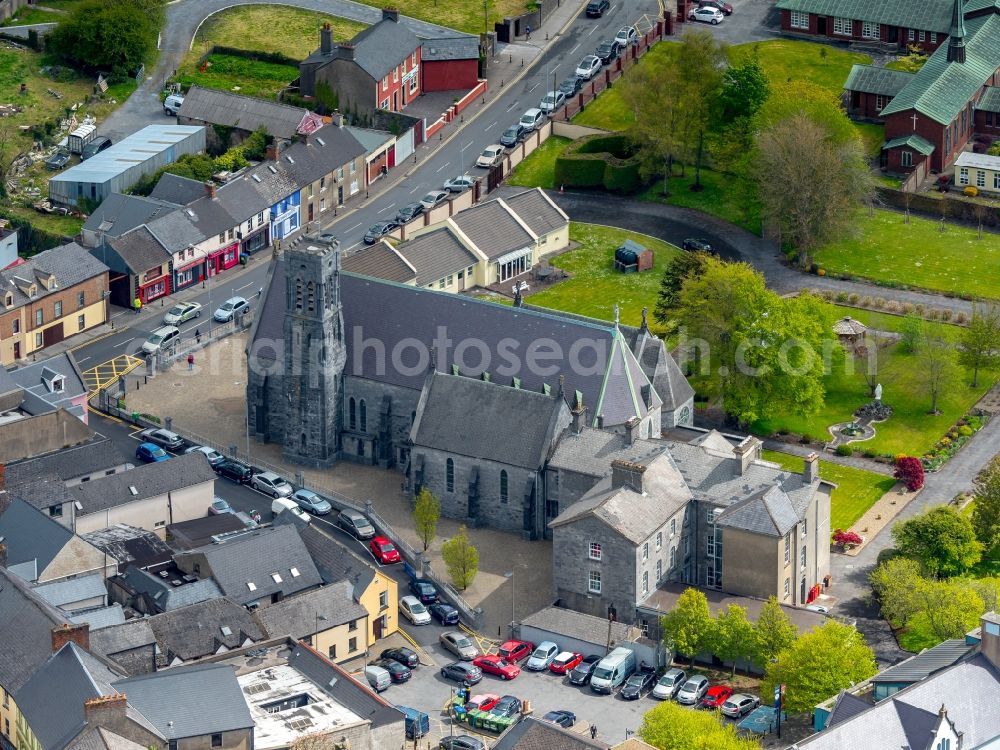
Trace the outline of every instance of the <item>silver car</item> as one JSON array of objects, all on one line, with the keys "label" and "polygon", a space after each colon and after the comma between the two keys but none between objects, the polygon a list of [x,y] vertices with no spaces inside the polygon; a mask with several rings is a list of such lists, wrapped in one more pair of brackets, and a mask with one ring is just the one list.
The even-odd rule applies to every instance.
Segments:
[{"label": "silver car", "polygon": [[439,635],[439,641],[444,648],[452,653],[460,659],[466,661],[471,661],[479,655],[479,652],[469,637],[460,631],[449,631]]},{"label": "silver car", "polygon": [[652,690],[652,697],[659,699],[669,699],[674,698],[686,679],[686,674],[683,669],[671,668],[661,677]]},{"label": "silver car", "polygon": [[315,515],[327,515],[332,511],[332,507],[330,503],[313,492],[305,489],[300,489],[294,493],[291,497],[301,508]]},{"label": "silver car", "polygon": [[184,450],[184,454],[197,453],[201,453],[205,455],[210,465],[214,467],[225,460],[225,456],[212,448],[205,446],[195,445]]},{"label": "silver car", "polygon": [[200,316],[202,309],[202,305],[196,302],[180,303],[171,308],[164,316],[163,320],[165,324],[174,326]]},{"label": "silver car", "polygon": [[275,498],[280,498],[289,497],[293,492],[293,488],[286,480],[275,473],[270,471],[256,474],[252,477],[250,484],[253,488],[262,492]]},{"label": "silver car", "polygon": [[693,675],[687,679],[681,687],[677,694],[676,699],[679,703],[687,705],[697,704],[703,698],[709,687],[709,681],[704,675]]}]

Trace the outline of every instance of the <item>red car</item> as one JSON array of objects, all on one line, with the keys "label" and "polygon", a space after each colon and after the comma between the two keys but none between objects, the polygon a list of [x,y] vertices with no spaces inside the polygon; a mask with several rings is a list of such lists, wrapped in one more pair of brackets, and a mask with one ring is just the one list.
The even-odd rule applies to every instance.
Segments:
[{"label": "red car", "polygon": [[390,564],[400,562],[401,558],[399,552],[388,538],[381,536],[376,536],[371,541],[369,545],[370,550],[373,555],[380,564]]},{"label": "red car", "polygon": [[579,653],[565,651],[558,654],[549,666],[549,670],[555,674],[563,675],[570,671],[583,661],[583,654]]},{"label": "red car", "polygon": [[477,694],[469,699],[465,705],[466,710],[478,709],[487,713],[498,704],[500,700],[500,696],[493,694]]},{"label": "red car", "polygon": [[535,649],[535,645],[530,642],[515,640],[511,640],[502,644],[499,650],[499,655],[506,661],[510,663],[516,663],[528,658]]},{"label": "red car", "polygon": [[724,15],[729,16],[733,14],[733,6],[729,3],[722,0],[700,0],[699,7],[711,7],[721,11]]},{"label": "red car", "polygon": [[482,655],[473,659],[473,664],[481,669],[483,673],[499,676],[503,680],[508,680],[513,679],[519,675],[521,671],[517,665],[508,662],[498,655]]},{"label": "red car", "polygon": [[705,695],[700,702],[700,707],[708,709],[719,709],[733,694],[733,688],[721,685],[717,685],[709,688]]}]

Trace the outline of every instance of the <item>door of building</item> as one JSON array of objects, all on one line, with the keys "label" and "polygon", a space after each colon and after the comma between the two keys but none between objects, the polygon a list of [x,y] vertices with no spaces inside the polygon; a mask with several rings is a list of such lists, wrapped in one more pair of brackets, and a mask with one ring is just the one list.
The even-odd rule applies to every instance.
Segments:
[{"label": "door of building", "polygon": [[382,637],[385,625],[385,617],[384,615],[374,620],[374,636],[376,640],[381,639]]},{"label": "door of building", "polygon": [[43,335],[43,346],[47,347],[62,341],[64,337],[63,327],[63,323],[60,322],[44,330]]},{"label": "door of building", "polygon": [[465,281],[465,272],[461,270],[458,274],[458,286],[460,292],[466,288]]},{"label": "door of building", "polygon": [[21,355],[21,346],[20,342],[14,342],[14,359],[20,359]]},{"label": "door of building", "polygon": [[338,206],[343,205],[344,202],[343,187],[342,185],[338,185]]},{"label": "door of building", "polygon": [[827,35],[827,18],[821,15],[817,17],[817,35]]},{"label": "door of building", "polygon": [[399,91],[397,90],[393,92],[393,102],[392,111],[399,111]]},{"label": "door of building", "polygon": [[806,580],[804,576],[800,581],[800,593],[799,604],[804,605],[806,601]]}]

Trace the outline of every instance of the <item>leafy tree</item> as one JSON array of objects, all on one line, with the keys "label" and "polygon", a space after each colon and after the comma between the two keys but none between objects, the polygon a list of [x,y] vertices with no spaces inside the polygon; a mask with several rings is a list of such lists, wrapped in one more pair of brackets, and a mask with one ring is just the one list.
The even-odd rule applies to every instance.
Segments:
[{"label": "leafy tree", "polygon": [[679,596],[674,608],[660,619],[664,645],[690,658],[692,667],[696,656],[710,647],[713,634],[713,621],[709,611],[707,600],[704,593],[696,589],[688,588]]},{"label": "leafy tree", "polygon": [[924,483],[924,468],[919,458],[907,456],[898,456],[895,463],[894,478],[903,482],[908,491],[914,492],[922,488]]},{"label": "leafy tree", "polygon": [[981,558],[982,546],[976,538],[971,521],[950,507],[943,506],[933,508],[924,513],[906,521],[895,524],[891,532],[898,552],[919,562],[922,568],[927,574],[937,577],[948,577],[962,574],[974,566]]},{"label": "leafy tree", "polygon": [[754,626],[755,645],[754,660],[759,666],[765,666],[781,653],[792,646],[798,636],[798,631],[775,597],[771,596],[763,605],[759,616]]},{"label": "leafy tree", "polygon": [[749,660],[753,655],[755,647],[755,637],[754,628],[747,618],[746,609],[738,605],[730,604],[725,611],[719,613],[716,619],[712,642],[712,651],[720,660],[732,662],[732,675],[735,676],[737,662]]},{"label": "leafy tree", "polygon": [[966,328],[963,329],[960,340],[959,361],[964,367],[973,371],[972,387],[978,387],[978,376],[980,368],[993,368],[1000,362],[1000,308],[994,305],[984,307],[974,304],[971,318]]},{"label": "leafy tree", "polygon": [[770,95],[770,87],[767,76],[760,63],[756,46],[755,44],[752,55],[737,65],[730,67],[724,71],[721,91],[719,95],[720,105],[725,120],[731,122],[741,118],[750,118],[758,112]]},{"label": "leafy tree", "polygon": [[679,253],[667,264],[661,282],[656,305],[653,312],[653,317],[662,324],[667,324],[673,316],[673,310],[677,304],[680,290],[687,279],[700,276],[710,255],[702,251],[693,251]]},{"label": "leafy tree", "polygon": [[915,595],[920,603],[920,613],[925,616],[934,635],[941,640],[961,637],[975,626],[985,609],[984,601],[973,588],[960,581],[934,581],[923,579],[917,585]]},{"label": "leafy tree", "polygon": [[784,684],[786,688],[785,708],[791,714],[803,714],[812,710],[815,705],[845,689],[874,675],[877,671],[873,652],[855,628],[830,619],[812,631],[801,636],[773,662],[767,664],[765,677],[761,687],[762,695],[772,695],[775,685]]},{"label": "leafy tree", "polygon": [[159,0],[86,0],[73,7],[46,40],[47,48],[69,64],[88,70],[109,72],[113,78],[121,79],[133,72],[153,53],[164,17],[163,3]]},{"label": "leafy tree", "polygon": [[916,352],[918,360],[919,371],[923,376],[925,385],[931,400],[929,414],[939,414],[938,405],[940,394],[957,380],[958,370],[953,342],[940,335],[926,333],[921,339]]},{"label": "leafy tree", "polygon": [[701,190],[700,174],[706,148],[706,140],[717,114],[719,95],[722,89],[723,74],[727,66],[726,44],[716,41],[713,34],[707,31],[688,28],[683,32],[677,61],[681,78],[684,83],[684,118],[681,132],[687,152],[691,155],[695,168],[695,180],[691,190]]},{"label": "leafy tree", "polygon": [[440,517],[440,500],[424,486],[416,498],[413,510],[413,516],[416,531],[423,545],[423,551],[426,551],[436,534],[437,524]]},{"label": "leafy tree", "polygon": [[922,581],[920,567],[917,561],[906,557],[898,556],[880,564],[870,573],[869,579],[883,615],[889,622],[898,627],[903,627],[920,608],[920,603],[916,595],[918,586]]},{"label": "leafy tree", "polygon": [[977,538],[992,557],[1000,551],[1000,455],[993,458],[975,479],[973,487],[975,502],[971,517],[971,522]]},{"label": "leafy tree", "polygon": [[1000,603],[1000,578],[994,577],[981,577],[983,578],[968,579],[964,581],[972,591],[973,591],[979,596],[983,603],[982,609],[980,613],[991,611],[996,612]]},{"label": "leafy tree", "polygon": [[692,711],[670,701],[663,701],[645,714],[638,733],[639,738],[659,750],[758,750],[759,745],[756,739],[738,736],[733,723],[723,724],[713,712],[702,712]]},{"label": "leafy tree", "polygon": [[479,556],[478,550],[470,543],[465,525],[461,525],[457,534],[442,544],[442,556],[452,582],[458,588],[465,591],[472,583],[478,572]]},{"label": "leafy tree", "polygon": [[924,321],[920,316],[910,313],[905,316],[901,326],[899,344],[900,350],[904,353],[913,353],[917,351],[920,342],[924,334],[925,325]]}]

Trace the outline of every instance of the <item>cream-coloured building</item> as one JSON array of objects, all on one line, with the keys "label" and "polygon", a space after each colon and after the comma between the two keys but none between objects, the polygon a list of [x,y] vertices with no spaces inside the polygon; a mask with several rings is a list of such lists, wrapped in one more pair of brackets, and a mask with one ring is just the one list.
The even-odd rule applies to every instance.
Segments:
[{"label": "cream-coloured building", "polygon": [[1000,156],[995,156],[965,151],[960,154],[954,164],[954,183],[958,188],[975,187],[979,192],[1000,193]]}]

